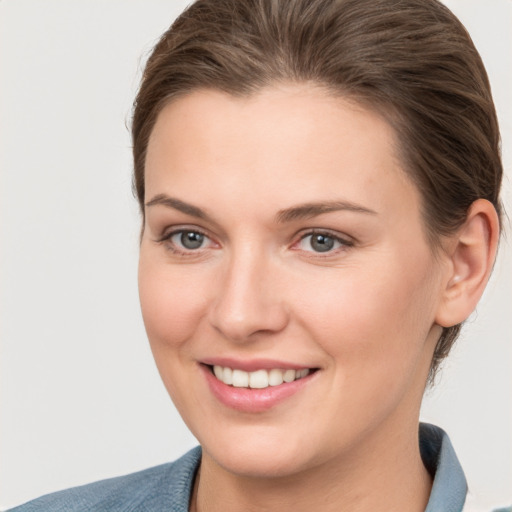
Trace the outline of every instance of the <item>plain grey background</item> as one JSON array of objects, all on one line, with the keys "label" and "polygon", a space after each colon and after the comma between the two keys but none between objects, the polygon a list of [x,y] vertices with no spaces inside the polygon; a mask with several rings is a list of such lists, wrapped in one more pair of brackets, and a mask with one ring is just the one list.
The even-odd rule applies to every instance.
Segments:
[{"label": "plain grey background", "polygon": [[[188,2],[164,0],[0,0],[0,149],[1,337],[0,510],[48,492],[136,470],[174,459],[196,443],[172,406],[154,366],[139,311],[136,278],[139,218],[131,190],[130,138],[126,128],[143,61],[161,33]],[[437,385],[426,397],[421,417],[448,430],[475,494],[483,506],[512,503],[512,254],[508,223],[509,240],[503,239],[494,275],[478,311],[472,316]],[[465,23],[483,57],[491,79],[502,130],[504,162],[509,177],[505,181],[504,198],[510,213],[512,206],[510,175],[512,144],[512,1],[453,0],[446,2]]]}]

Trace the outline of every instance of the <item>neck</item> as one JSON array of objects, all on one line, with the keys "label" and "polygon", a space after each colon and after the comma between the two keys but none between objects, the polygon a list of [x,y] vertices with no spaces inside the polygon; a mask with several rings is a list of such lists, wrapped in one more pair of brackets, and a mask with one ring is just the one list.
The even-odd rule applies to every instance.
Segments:
[{"label": "neck", "polygon": [[242,509],[251,512],[282,510],[293,508],[294,512],[308,512],[315,510],[326,512],[345,510],[353,512],[366,512],[380,509],[409,512],[423,512],[428,502],[432,481],[421,460],[416,422],[399,428],[394,425],[380,426],[371,438],[365,437],[364,446],[354,448],[351,452],[305,471],[277,478],[253,477],[233,474],[217,464],[208,454],[204,452],[191,503],[191,512],[237,512]]}]

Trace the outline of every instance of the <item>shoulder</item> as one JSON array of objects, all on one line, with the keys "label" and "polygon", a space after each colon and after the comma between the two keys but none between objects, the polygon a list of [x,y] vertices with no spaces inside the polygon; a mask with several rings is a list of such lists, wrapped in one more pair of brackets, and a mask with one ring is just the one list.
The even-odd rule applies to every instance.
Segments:
[{"label": "shoulder", "polygon": [[190,451],[175,462],[161,465],[120,477],[112,478],[50,494],[14,508],[9,512],[77,512],[94,511],[131,512],[142,511],[146,512],[168,510],[175,512],[187,512],[189,499],[194,477],[198,467],[202,450],[198,447]]}]

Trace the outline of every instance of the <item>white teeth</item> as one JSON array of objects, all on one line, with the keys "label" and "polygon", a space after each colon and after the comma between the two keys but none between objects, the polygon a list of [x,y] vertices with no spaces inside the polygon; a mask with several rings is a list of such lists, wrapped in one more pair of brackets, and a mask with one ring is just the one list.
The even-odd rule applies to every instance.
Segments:
[{"label": "white teeth", "polygon": [[307,376],[310,372],[310,370],[306,368],[297,371],[297,378],[302,378]]},{"label": "white teeth", "polygon": [[277,386],[283,384],[283,382],[288,383],[298,379],[306,377],[311,371],[306,368],[297,370],[291,369],[283,370],[279,369],[263,370],[263,369],[252,372],[248,372],[237,369],[215,365],[213,368],[213,372],[217,379],[228,385],[235,387],[262,389],[272,386]]},{"label": "white teeth", "polygon": [[219,380],[223,380],[223,369],[221,366],[215,365],[213,368],[214,374]]},{"label": "white teeth", "polygon": [[249,373],[242,370],[234,369],[232,373],[232,385],[235,387],[248,387],[249,383]]},{"label": "white teeth", "polygon": [[224,367],[223,370],[223,374],[221,379],[225,384],[232,385],[233,383],[233,378],[232,373],[233,375],[233,371],[232,369],[228,367]]},{"label": "white teeth", "polygon": [[265,388],[269,386],[269,379],[268,374],[266,370],[258,370],[249,374],[249,387],[254,388],[260,389]]},{"label": "white teeth", "polygon": [[269,378],[268,376],[268,381],[270,386],[275,386],[279,385],[283,383],[283,373],[281,370],[277,369],[273,369],[268,372]]},{"label": "white teeth", "polygon": [[292,369],[289,369],[285,371],[283,377],[284,382],[288,382],[286,383],[292,382],[295,380],[296,376],[296,371]]}]

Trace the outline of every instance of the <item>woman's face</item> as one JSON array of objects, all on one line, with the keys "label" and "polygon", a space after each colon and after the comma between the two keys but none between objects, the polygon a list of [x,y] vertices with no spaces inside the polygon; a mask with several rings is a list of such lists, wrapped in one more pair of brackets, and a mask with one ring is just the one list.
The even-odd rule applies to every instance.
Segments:
[{"label": "woman's face", "polygon": [[401,169],[396,154],[392,129],[380,116],[342,98],[330,96],[317,87],[292,85],[266,89],[248,98],[236,98],[217,91],[196,91],[166,106],[160,114],[149,142],[146,165],[146,218],[140,254],[139,285],[144,320],[156,363],[169,394],[206,454],[227,470],[246,475],[288,475],[345,457],[351,457],[393,442],[404,428],[416,429],[418,412],[434,346],[441,331],[436,321],[446,266],[442,256],[434,257],[424,235],[418,191]]}]

